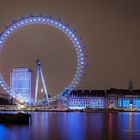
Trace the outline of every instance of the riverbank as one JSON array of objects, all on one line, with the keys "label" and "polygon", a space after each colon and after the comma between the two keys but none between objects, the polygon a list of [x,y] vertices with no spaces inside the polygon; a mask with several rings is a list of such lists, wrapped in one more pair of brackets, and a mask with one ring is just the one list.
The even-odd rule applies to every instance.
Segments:
[{"label": "riverbank", "polygon": [[29,108],[27,109],[20,109],[16,110],[18,109],[13,110],[9,109],[1,109],[0,112],[4,112],[11,111],[17,112],[21,111],[28,112],[81,112],[92,113],[96,112],[94,113],[99,112],[106,112],[108,113],[113,112],[117,112],[115,113],[120,112],[140,112],[140,109],[127,109],[123,108],[123,109],[118,108],[114,108],[110,109],[111,108],[99,109],[82,109],[84,110],[78,109],[73,110],[71,109],[57,109],[59,108],[54,109],[42,108],[39,109],[35,108]]}]

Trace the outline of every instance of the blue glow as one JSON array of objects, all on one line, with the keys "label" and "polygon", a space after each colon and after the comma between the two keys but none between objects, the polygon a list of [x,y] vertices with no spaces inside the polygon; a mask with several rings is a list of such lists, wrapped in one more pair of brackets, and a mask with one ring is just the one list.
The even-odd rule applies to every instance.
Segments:
[{"label": "blue glow", "polygon": [[62,26],[62,29],[65,29],[65,26]]},{"label": "blue glow", "polygon": [[130,99],[132,102],[132,108],[140,108],[140,98],[120,98],[118,101],[118,107],[121,108],[129,108],[130,106]]},{"label": "blue glow", "polygon": [[60,28],[62,25],[60,22],[59,24]]},{"label": "blue glow", "polygon": [[122,98],[118,100],[118,107],[123,108],[130,108],[130,99],[128,98]]},{"label": "blue glow", "polygon": [[118,107],[121,108],[122,106],[122,99],[119,99],[118,102]]},{"label": "blue glow", "polygon": [[84,63],[82,60],[81,62],[82,66]]},{"label": "blue glow", "polygon": [[88,107],[93,108],[105,108],[105,99],[103,98],[95,97],[89,98],[85,98],[84,96],[82,97],[70,97],[69,102],[69,108],[72,109],[84,109]]},{"label": "blue glow", "polygon": [[5,134],[7,130],[5,126],[1,124],[0,125],[0,133],[1,131],[0,135],[0,139],[6,139],[7,136]]},{"label": "blue glow", "polygon": [[140,98],[135,98],[137,99],[133,99],[133,108],[140,108]]},{"label": "blue glow", "polygon": [[130,100],[128,99],[124,99],[123,102],[123,107],[125,108],[129,108],[130,106]]}]

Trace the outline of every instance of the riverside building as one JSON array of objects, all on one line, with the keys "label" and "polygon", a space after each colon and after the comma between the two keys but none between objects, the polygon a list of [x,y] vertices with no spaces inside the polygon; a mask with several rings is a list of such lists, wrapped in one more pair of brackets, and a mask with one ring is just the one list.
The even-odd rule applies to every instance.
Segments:
[{"label": "riverside building", "polygon": [[74,110],[77,109],[84,109],[88,108],[97,109],[111,108],[130,109],[140,109],[140,90],[135,90],[123,89],[119,89],[111,88],[111,89],[104,91],[106,90],[76,90],[72,91],[72,92],[67,98],[67,107]]}]

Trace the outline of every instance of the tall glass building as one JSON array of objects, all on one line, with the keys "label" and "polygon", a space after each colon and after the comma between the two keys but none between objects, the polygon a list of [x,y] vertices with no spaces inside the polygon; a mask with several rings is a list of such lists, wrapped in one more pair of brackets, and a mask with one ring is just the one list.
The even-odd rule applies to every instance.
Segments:
[{"label": "tall glass building", "polygon": [[14,68],[10,74],[10,89],[12,94],[19,99],[20,99],[26,102],[27,101],[28,103],[31,99],[33,91],[34,93],[34,88],[33,84],[34,86],[33,74],[32,70],[28,68]]}]

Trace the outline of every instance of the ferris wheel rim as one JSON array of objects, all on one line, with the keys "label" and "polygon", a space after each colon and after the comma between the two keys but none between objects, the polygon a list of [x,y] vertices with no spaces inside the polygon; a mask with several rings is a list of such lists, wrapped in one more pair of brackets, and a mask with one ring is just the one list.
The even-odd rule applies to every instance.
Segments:
[{"label": "ferris wheel rim", "polygon": [[12,35],[12,33],[19,29],[20,28],[24,27],[28,25],[38,24],[42,24],[49,25],[62,31],[70,40],[75,48],[77,57],[77,66],[75,74],[73,79],[67,87],[60,93],[59,93],[55,96],[53,96],[54,98],[60,96],[58,95],[62,95],[63,92],[68,91],[66,94],[69,94],[72,90],[76,88],[76,86],[80,83],[81,79],[81,78],[84,74],[85,60],[86,57],[85,56],[84,47],[81,42],[80,38],[72,28],[70,28],[68,24],[66,24],[62,23],[60,18],[56,19],[55,19],[50,16],[34,16],[32,15],[28,17],[22,17],[18,20],[17,21],[13,21],[11,25],[7,26],[3,32],[1,33],[0,34],[0,48],[2,48],[4,44],[8,37]]}]

